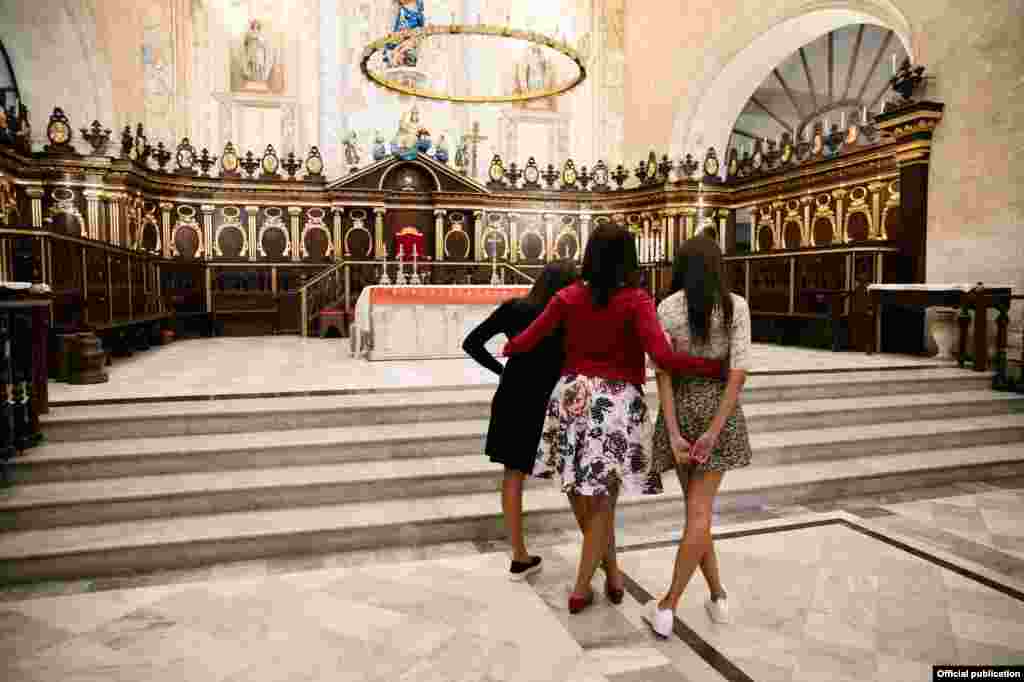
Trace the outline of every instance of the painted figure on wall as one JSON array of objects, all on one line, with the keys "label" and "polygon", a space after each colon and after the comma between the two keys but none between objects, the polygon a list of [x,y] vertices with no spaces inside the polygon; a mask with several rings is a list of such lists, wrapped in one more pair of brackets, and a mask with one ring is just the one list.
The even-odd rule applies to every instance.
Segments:
[{"label": "painted figure on wall", "polygon": [[249,30],[244,39],[244,56],[243,73],[246,79],[250,81],[265,82],[269,79],[270,69],[272,65],[270,51],[266,41],[262,34],[260,21],[252,20],[249,26]]},{"label": "painted figure on wall", "polygon": [[254,19],[248,22],[248,29],[240,45],[235,43],[232,76],[233,90],[239,91],[282,93],[285,89],[283,64],[281,62],[280,36],[275,32],[268,29],[267,23],[263,20]]},{"label": "painted figure on wall", "polygon": [[[553,67],[539,46],[534,45],[527,49],[521,60],[515,67],[515,88],[517,93],[534,93],[551,88],[554,83]],[[554,101],[552,97],[523,103],[526,108],[554,110]]]},{"label": "painted figure on wall", "polygon": [[[397,11],[392,29],[395,32],[420,28],[425,25],[424,0],[395,0]],[[384,56],[386,64],[390,67],[415,67],[418,60],[416,41],[409,40],[399,44],[388,44]]]}]

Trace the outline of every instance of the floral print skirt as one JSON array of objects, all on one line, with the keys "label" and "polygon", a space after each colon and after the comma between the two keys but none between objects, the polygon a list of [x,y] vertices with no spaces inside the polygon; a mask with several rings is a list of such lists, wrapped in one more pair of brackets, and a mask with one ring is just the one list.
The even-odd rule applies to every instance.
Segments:
[{"label": "floral print skirt", "polygon": [[[677,417],[682,437],[693,444],[707,429],[717,413],[725,388],[725,382],[711,379],[673,376],[673,393]],[[724,471],[749,465],[751,461],[751,448],[742,406],[738,404],[732,415],[727,419],[714,449],[705,463],[683,465],[689,471],[701,473],[709,471]],[[654,468],[660,473],[677,468],[662,413],[659,409],[652,441]]]},{"label": "floral print skirt", "polygon": [[542,436],[533,470],[533,477],[551,479],[558,475],[563,492],[590,496],[606,494],[617,486],[625,494],[660,494],[663,490],[660,473],[653,470],[650,449],[650,429],[649,410],[641,390],[633,384],[582,375],[565,375],[558,381],[549,400]]}]

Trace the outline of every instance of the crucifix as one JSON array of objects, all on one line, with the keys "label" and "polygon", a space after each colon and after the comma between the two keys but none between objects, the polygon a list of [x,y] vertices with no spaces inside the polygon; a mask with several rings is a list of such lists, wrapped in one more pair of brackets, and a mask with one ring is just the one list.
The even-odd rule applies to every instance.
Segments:
[{"label": "crucifix", "polygon": [[470,163],[472,171],[471,177],[478,177],[478,146],[480,142],[489,139],[487,136],[481,136],[479,122],[472,123],[472,133],[463,136],[463,140],[470,144]]}]

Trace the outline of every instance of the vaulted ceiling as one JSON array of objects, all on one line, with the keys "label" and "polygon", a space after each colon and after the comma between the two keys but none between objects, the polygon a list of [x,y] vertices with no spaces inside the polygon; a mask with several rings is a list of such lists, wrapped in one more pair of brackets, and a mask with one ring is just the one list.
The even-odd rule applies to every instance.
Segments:
[{"label": "vaulted ceiling", "polygon": [[875,25],[860,24],[847,26],[826,34],[797,50],[776,67],[752,95],[734,125],[730,146],[745,150],[757,139],[765,138],[776,139],[784,132],[797,136],[816,121],[826,117],[830,123],[840,123],[844,111],[849,121],[860,120],[865,108],[870,112],[877,112],[883,97],[888,90],[894,55],[897,65],[907,56],[904,47],[892,31]]}]

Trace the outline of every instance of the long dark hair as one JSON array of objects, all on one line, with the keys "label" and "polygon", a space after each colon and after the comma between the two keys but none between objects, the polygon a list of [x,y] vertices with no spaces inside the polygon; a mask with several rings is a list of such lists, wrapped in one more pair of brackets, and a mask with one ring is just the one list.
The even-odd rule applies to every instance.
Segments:
[{"label": "long dark hair", "polygon": [[671,292],[685,291],[688,310],[688,322],[691,337],[705,344],[708,340],[712,313],[716,307],[720,307],[726,329],[731,326],[733,314],[733,304],[722,258],[722,253],[716,242],[706,237],[695,237],[684,242],[674,258]]},{"label": "long dark hair", "polygon": [[576,266],[573,260],[566,259],[552,262],[546,265],[528,293],[523,300],[527,303],[543,309],[551,299],[558,291],[574,282],[578,278]]},{"label": "long dark hair", "polygon": [[586,248],[582,266],[582,277],[589,285],[594,305],[598,307],[606,307],[614,293],[620,288],[638,286],[640,277],[640,269],[633,235],[617,225],[605,224],[597,228],[590,237]]}]

